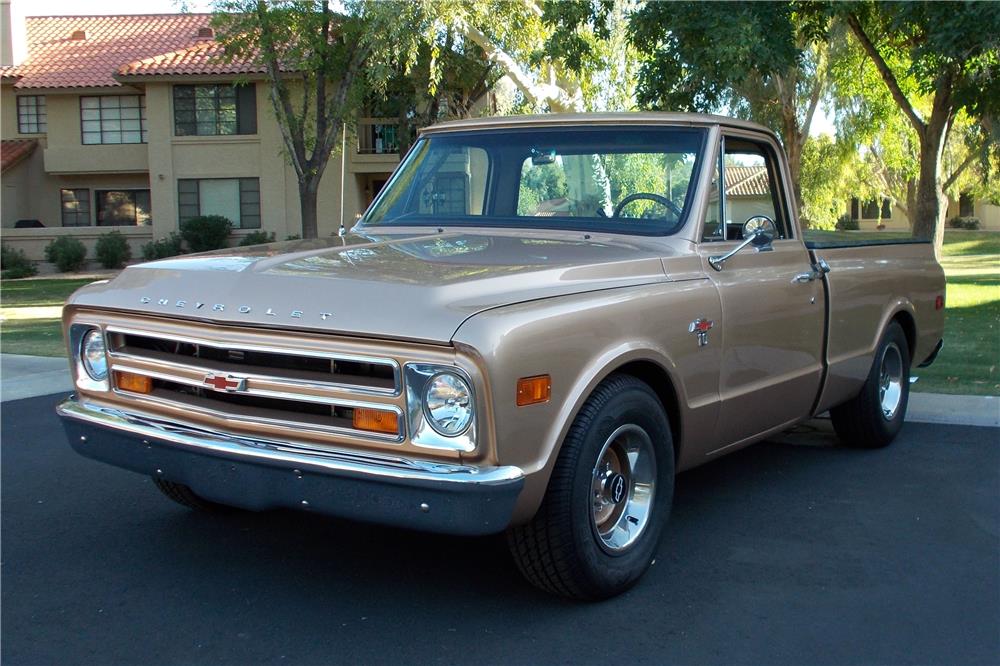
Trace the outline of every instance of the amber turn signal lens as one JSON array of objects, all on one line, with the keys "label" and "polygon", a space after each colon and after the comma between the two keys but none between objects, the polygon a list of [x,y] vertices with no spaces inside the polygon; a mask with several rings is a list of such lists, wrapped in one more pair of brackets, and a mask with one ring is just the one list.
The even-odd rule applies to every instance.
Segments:
[{"label": "amber turn signal lens", "polygon": [[353,411],[353,426],[355,429],[389,434],[399,434],[398,416],[396,412],[387,410],[381,410],[369,408],[355,408]]},{"label": "amber turn signal lens", "polygon": [[115,371],[115,384],[119,389],[136,393],[149,394],[152,390],[152,378],[128,372]]},{"label": "amber turn signal lens", "polygon": [[516,402],[518,406],[523,406],[540,403],[548,402],[551,395],[551,379],[549,375],[541,375],[530,377],[522,378],[518,380]]}]

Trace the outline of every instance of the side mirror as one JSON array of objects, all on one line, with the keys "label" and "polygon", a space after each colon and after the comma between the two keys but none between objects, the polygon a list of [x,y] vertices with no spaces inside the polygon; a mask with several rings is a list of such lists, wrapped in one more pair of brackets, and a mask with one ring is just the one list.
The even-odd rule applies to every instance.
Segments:
[{"label": "side mirror", "polygon": [[711,267],[717,271],[721,271],[725,262],[751,244],[759,252],[771,251],[771,245],[777,234],[776,226],[771,218],[761,215],[749,218],[742,228],[744,240],[736,247],[723,255],[710,256],[708,260]]},{"label": "side mirror", "polygon": [[744,239],[751,239],[752,245],[760,250],[767,248],[769,249],[774,239],[777,235],[777,231],[775,223],[769,217],[762,215],[758,215],[749,218],[743,225],[742,230]]}]

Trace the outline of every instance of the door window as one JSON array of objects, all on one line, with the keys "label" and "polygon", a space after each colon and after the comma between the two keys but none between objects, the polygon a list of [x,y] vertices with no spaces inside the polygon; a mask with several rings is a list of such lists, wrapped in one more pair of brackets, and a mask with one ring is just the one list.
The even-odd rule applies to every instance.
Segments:
[{"label": "door window", "polygon": [[768,145],[733,137],[724,137],[723,158],[717,163],[703,233],[703,241],[742,240],[742,226],[750,218],[762,215],[772,220],[778,231],[778,238],[789,238],[787,217],[783,211],[779,189],[779,173],[772,149]]}]

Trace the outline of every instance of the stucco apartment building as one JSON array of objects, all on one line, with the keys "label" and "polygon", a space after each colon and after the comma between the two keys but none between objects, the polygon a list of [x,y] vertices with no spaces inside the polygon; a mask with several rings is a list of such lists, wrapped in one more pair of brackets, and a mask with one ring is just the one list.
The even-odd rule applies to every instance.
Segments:
[{"label": "stucco apartment building", "polygon": [[[888,198],[864,200],[854,197],[847,203],[844,213],[851,219],[857,221],[860,229],[868,231],[875,230],[880,224],[887,231],[906,231],[913,226],[906,210]],[[949,197],[946,219],[958,217],[975,218],[979,220],[981,230],[1000,231],[1000,205],[976,198],[969,194],[962,194],[957,198]]]},{"label": "stucco apartment building", "polygon": [[[28,17],[25,21],[26,58],[0,68],[0,132],[2,140],[2,242],[24,249],[32,260],[43,260],[45,245],[59,235],[75,235],[90,248],[100,235],[114,229],[127,235],[137,258],[142,244],[178,229],[180,221],[196,215],[221,214],[234,221],[233,242],[256,229],[274,233],[278,239],[301,233],[296,177],[283,154],[283,144],[271,106],[268,86],[259,68],[247,63],[222,64],[208,14]],[[342,222],[349,227],[379,189],[399,160],[393,121],[359,117],[356,132],[345,137],[343,154],[332,157],[319,192],[320,235],[336,234]],[[4,57],[11,58],[9,1],[4,2]]]}]

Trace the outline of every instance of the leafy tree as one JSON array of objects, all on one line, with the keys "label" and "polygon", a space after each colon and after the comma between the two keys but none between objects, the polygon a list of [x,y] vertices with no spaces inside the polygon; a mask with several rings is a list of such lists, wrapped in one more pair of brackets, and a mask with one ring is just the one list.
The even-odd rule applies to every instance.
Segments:
[{"label": "leafy tree", "polygon": [[477,45],[490,63],[516,87],[529,111],[569,112],[628,109],[632,104],[632,87],[635,79],[633,53],[627,39],[625,15],[631,4],[629,0],[521,0],[517,3],[506,0],[431,0],[424,4],[426,14],[438,25],[461,36],[465,42]]},{"label": "leafy tree", "polygon": [[933,240],[938,252],[943,242],[944,220],[947,208],[942,175],[942,158],[956,119],[961,112],[990,128],[1000,108],[1000,13],[993,4],[985,2],[941,3],[876,2],[857,2],[831,6],[828,12],[843,17],[857,42],[872,63],[887,92],[916,134],[919,159],[913,218],[915,235]]},{"label": "leafy tree", "polygon": [[787,155],[797,202],[802,207],[800,181],[802,152],[818,107],[828,87],[829,45],[820,21],[799,14],[796,2],[728,3],[722,12],[718,4],[699,2],[651,2],[634,13],[630,20],[631,40],[643,58],[639,73],[638,98],[641,105],[658,109],[703,112],[722,112],[764,123],[779,132]]},{"label": "leafy tree", "polygon": [[443,30],[417,46],[414,60],[397,62],[395,68],[383,89],[370,91],[367,97],[366,106],[373,116],[398,118],[399,151],[404,154],[415,137],[415,130],[443,120],[471,117],[476,104],[496,85],[502,74],[498,67],[487,59],[482,49],[466,40],[446,25]]},{"label": "leafy tree", "polygon": [[256,63],[267,76],[273,111],[280,128],[287,155],[298,181],[303,237],[317,237],[317,194],[321,178],[347,124],[354,119],[366,89],[383,86],[398,63],[412,57],[425,29],[411,3],[386,0],[352,0],[342,3],[344,12],[335,14],[328,0],[217,0],[214,4],[216,26],[226,59]]}]

